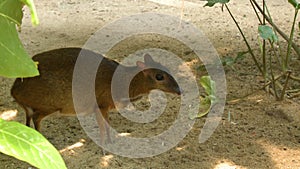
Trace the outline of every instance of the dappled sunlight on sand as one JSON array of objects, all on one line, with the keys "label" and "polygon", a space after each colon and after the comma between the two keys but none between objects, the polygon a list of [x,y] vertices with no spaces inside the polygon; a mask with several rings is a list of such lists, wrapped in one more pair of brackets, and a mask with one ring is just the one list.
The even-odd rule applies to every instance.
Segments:
[{"label": "dappled sunlight on sand", "polygon": [[100,166],[105,168],[109,166],[109,163],[113,158],[115,156],[111,155],[106,155],[102,157],[101,156]]},{"label": "dappled sunlight on sand", "polygon": [[7,111],[0,112],[0,118],[6,120],[12,120],[16,117],[18,112],[16,111],[18,110],[5,110]]},{"label": "dappled sunlight on sand", "polygon": [[246,167],[239,166],[234,164],[235,163],[229,160],[225,159],[224,160],[220,160],[214,168],[215,169],[246,169]]},{"label": "dappled sunlight on sand", "polygon": [[[259,144],[264,148],[266,152],[268,152],[271,159],[276,169],[277,168],[292,168],[297,166],[297,168],[300,168],[300,146],[295,145],[295,147],[289,147],[281,145],[276,145],[270,142],[263,140],[259,140],[258,143]],[[292,166],[287,166],[286,164],[296,164]]]},{"label": "dappled sunlight on sand", "polygon": [[82,147],[84,145],[85,141],[86,140],[82,139],[80,141],[72,145],[68,146],[65,148],[60,150],[59,152],[62,153],[66,151],[71,151],[71,153],[75,153],[74,149]]}]

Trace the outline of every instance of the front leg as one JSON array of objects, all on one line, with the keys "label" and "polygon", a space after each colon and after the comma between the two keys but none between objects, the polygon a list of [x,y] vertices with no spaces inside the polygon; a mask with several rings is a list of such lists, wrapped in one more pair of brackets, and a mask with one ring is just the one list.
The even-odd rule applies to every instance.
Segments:
[{"label": "front leg", "polygon": [[100,142],[102,146],[105,142],[105,132],[107,136],[107,142],[110,143],[111,143],[110,131],[109,128],[108,113],[108,109],[106,108],[101,108],[100,106],[101,115],[100,113],[96,113],[96,117],[97,121],[100,131]]}]

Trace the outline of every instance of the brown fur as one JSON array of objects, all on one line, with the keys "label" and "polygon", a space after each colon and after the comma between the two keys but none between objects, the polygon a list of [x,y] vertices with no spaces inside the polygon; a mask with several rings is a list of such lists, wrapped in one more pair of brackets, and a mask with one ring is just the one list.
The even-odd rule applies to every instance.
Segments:
[{"label": "brown fur", "polygon": [[[21,105],[26,111],[26,125],[29,126],[32,118],[36,130],[40,130],[40,123],[42,119],[48,115],[58,111],[63,114],[75,114],[72,95],[72,80],[74,67],[78,56],[81,50],[83,50],[87,58],[94,56],[102,58],[102,61],[97,72],[95,83],[95,92],[99,110],[100,109],[102,116],[97,115],[97,119],[100,130],[101,141],[103,139],[105,131],[108,135],[108,139],[110,139],[108,128],[106,124],[108,121],[108,112],[116,107],[112,98],[111,89],[112,76],[118,66],[122,71],[121,76],[117,79],[120,83],[129,81],[129,75],[136,74],[130,83],[129,94],[131,100],[134,100],[143,94],[147,94],[154,89],[160,89],[166,92],[180,94],[180,90],[174,78],[167,73],[168,70],[165,67],[154,61],[150,55],[144,55],[145,63],[137,61],[137,66],[129,67],[121,65],[114,61],[104,57],[91,51],[79,48],[63,48],[49,51],[35,55],[32,59],[38,62],[38,68],[40,72],[40,76],[22,79],[17,78],[10,92],[20,106]],[[157,80],[155,76],[160,73],[163,77],[163,80]],[[154,66],[158,67],[161,69],[150,68]],[[129,92],[127,91],[119,91],[122,92]]]}]

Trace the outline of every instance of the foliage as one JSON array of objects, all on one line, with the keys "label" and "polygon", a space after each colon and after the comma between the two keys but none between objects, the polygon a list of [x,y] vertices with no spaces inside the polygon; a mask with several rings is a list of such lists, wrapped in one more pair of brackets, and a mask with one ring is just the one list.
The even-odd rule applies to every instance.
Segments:
[{"label": "foliage", "polygon": [[60,155],[57,151],[40,133],[33,129],[17,122],[8,122],[0,119],[0,152],[7,154],[23,161],[25,161],[38,168],[54,168],[61,169],[66,168],[65,164]]},{"label": "foliage", "polygon": [[216,91],[215,81],[212,80],[210,76],[202,76],[200,80],[201,87],[202,86],[205,90],[206,95],[204,98],[200,98],[200,112],[202,113],[200,113],[195,116],[190,115],[190,117],[191,119],[200,118],[208,114],[211,107],[217,102]]},{"label": "foliage", "polygon": [[223,57],[221,60],[223,66],[228,66],[232,69],[235,70],[234,65],[236,63],[241,60],[243,60],[246,56],[244,55],[248,53],[248,51],[243,51],[245,52],[238,52],[237,56],[235,57],[230,56],[226,57]]},{"label": "foliage", "polygon": [[229,2],[229,0],[208,0],[208,2],[204,5],[207,6],[212,7],[213,6],[217,3],[219,3],[224,4]]},{"label": "foliage", "polygon": [[23,15],[22,10],[23,5],[25,4],[29,7],[31,11],[33,24],[38,24],[38,20],[34,6],[32,0],[0,0],[0,27],[1,25],[0,34],[0,61],[1,59],[0,66],[0,76],[11,77],[9,78],[22,77],[29,77],[39,75],[36,64],[32,60],[25,50],[18,36],[18,31],[17,33],[16,25],[20,27]]},{"label": "foliage", "polygon": [[[235,70],[234,65],[235,64],[239,61],[243,60],[246,56],[245,54],[249,53],[247,52],[249,51],[244,51],[242,52],[238,52],[237,56],[236,57],[230,56],[226,56],[221,58],[221,62],[223,66],[228,66],[232,69]],[[218,66],[217,60],[216,62],[215,60],[214,64],[212,64],[200,65],[198,69],[201,71],[205,71],[206,69],[206,67],[214,67]]]},{"label": "foliage", "polygon": [[[253,51],[253,49],[248,42],[248,41],[238,22],[232,13],[229,7],[228,1],[224,0],[207,0],[207,4],[204,5],[211,7],[218,3],[222,4],[222,11],[224,6],[230,15],[242,36],[244,41],[253,60],[256,66],[262,75],[265,80],[265,86],[268,91],[275,95],[277,100],[282,100],[286,92],[286,90],[289,79],[300,82],[300,78],[292,76],[291,67],[291,49],[293,48],[300,60],[300,49],[293,41],[295,31],[295,27],[297,15],[300,8],[300,3],[296,0],[287,0],[294,8],[295,12],[292,24],[292,28],[290,33],[288,37],[283,31],[281,31],[278,27],[273,21],[267,5],[265,0],[262,1],[262,5],[259,5],[256,0],[249,0],[252,7],[255,15],[260,23],[258,26],[258,32],[260,36],[259,45],[262,58],[257,58]],[[285,57],[282,55],[282,51],[279,42],[278,34],[286,41],[288,45]],[[269,46],[274,55],[269,55],[267,58],[267,41],[269,44]],[[229,63],[229,67],[234,63],[232,59],[226,58],[225,63]],[[278,71],[278,66],[276,68],[276,63],[281,68]],[[279,46],[278,50],[274,45]],[[280,83],[284,83],[283,85],[278,82],[282,79]],[[280,92],[281,94],[277,93]]]},{"label": "foliage", "polygon": [[260,37],[264,39],[265,40],[269,40],[272,42],[270,43],[278,42],[278,37],[270,26],[266,25],[259,25],[258,28],[258,30]]},{"label": "foliage", "polygon": [[[27,5],[30,9],[32,21],[34,25],[38,25],[38,20],[35,8],[32,0],[0,0],[0,27],[1,25],[0,34],[0,76],[11,77],[27,77],[39,75],[36,64],[32,61],[22,45],[22,44],[18,37],[18,33],[16,29],[16,26],[20,27],[23,15],[22,10],[23,4]],[[58,151],[39,133],[33,129],[16,122],[8,122],[0,119],[0,152],[14,157],[20,160],[27,162],[36,167],[41,168],[66,168],[66,167]]]},{"label": "foliage", "polygon": [[295,9],[298,10],[300,9],[300,3],[296,0],[288,0],[289,3],[292,4]]}]

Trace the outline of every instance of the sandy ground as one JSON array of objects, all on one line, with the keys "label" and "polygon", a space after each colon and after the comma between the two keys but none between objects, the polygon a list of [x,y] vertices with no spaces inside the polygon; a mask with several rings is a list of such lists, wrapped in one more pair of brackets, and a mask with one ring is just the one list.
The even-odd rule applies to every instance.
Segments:
[{"label": "sandy ground", "polygon": [[[264,91],[260,89],[263,83],[259,73],[248,54],[247,58],[235,65],[235,71],[229,68],[225,68],[227,81],[227,102],[221,123],[210,138],[202,144],[198,144],[198,136],[206,118],[198,119],[190,132],[177,146],[164,153],[153,157],[134,159],[111,154],[103,157],[102,150],[85,134],[76,117],[62,117],[55,115],[45,119],[42,123],[42,134],[59,150],[69,168],[219,168],[289,168],[293,169],[300,168],[300,104],[299,99],[287,99],[281,102],[276,101]],[[82,47],[90,36],[106,24],[125,16],[148,12],[155,12],[172,15],[177,17],[181,16],[181,3],[172,6],[159,4],[151,1],[121,0],[104,1],[88,0],[83,2],[78,0],[59,1],[50,1],[40,0],[35,2],[41,24],[33,28],[30,22],[28,11],[26,9],[20,36],[28,52],[32,55],[55,48],[68,47]],[[196,4],[185,3],[182,19],[191,23],[204,32],[213,44],[221,57],[228,56],[236,56],[237,52],[247,50],[234,24],[226,12],[221,12],[220,6],[209,8],[203,8],[204,2],[190,0]],[[133,123],[123,118],[117,113],[111,113],[110,119],[112,127],[121,132],[129,132],[136,136],[143,137],[152,136],[165,130],[174,120],[174,106],[177,98],[171,97],[171,104],[157,121],[144,125]],[[170,41],[163,44],[155,38],[150,38],[146,41],[137,36],[136,41],[130,41],[125,49],[121,48],[112,53],[116,60],[148,43],[151,47],[162,46],[190,62],[191,68],[198,77],[204,73],[196,69],[200,63],[192,61],[192,57],[189,52],[180,52],[183,47],[174,42]],[[252,12],[251,5],[245,0],[230,2],[230,8],[236,16],[252,45],[257,47],[257,26],[258,22]],[[17,118],[12,119],[23,123],[25,122],[25,113],[16,103],[10,95],[10,89],[14,79],[0,78],[1,83],[0,100],[0,114],[10,110],[18,110]],[[270,12],[274,14],[272,19],[285,31],[289,31],[293,14],[293,9],[286,1],[280,0],[269,1]],[[28,164],[2,154],[0,154],[0,168],[30,168]],[[65,149],[79,142],[82,146]],[[297,29],[296,41],[299,45],[299,30]]]}]

